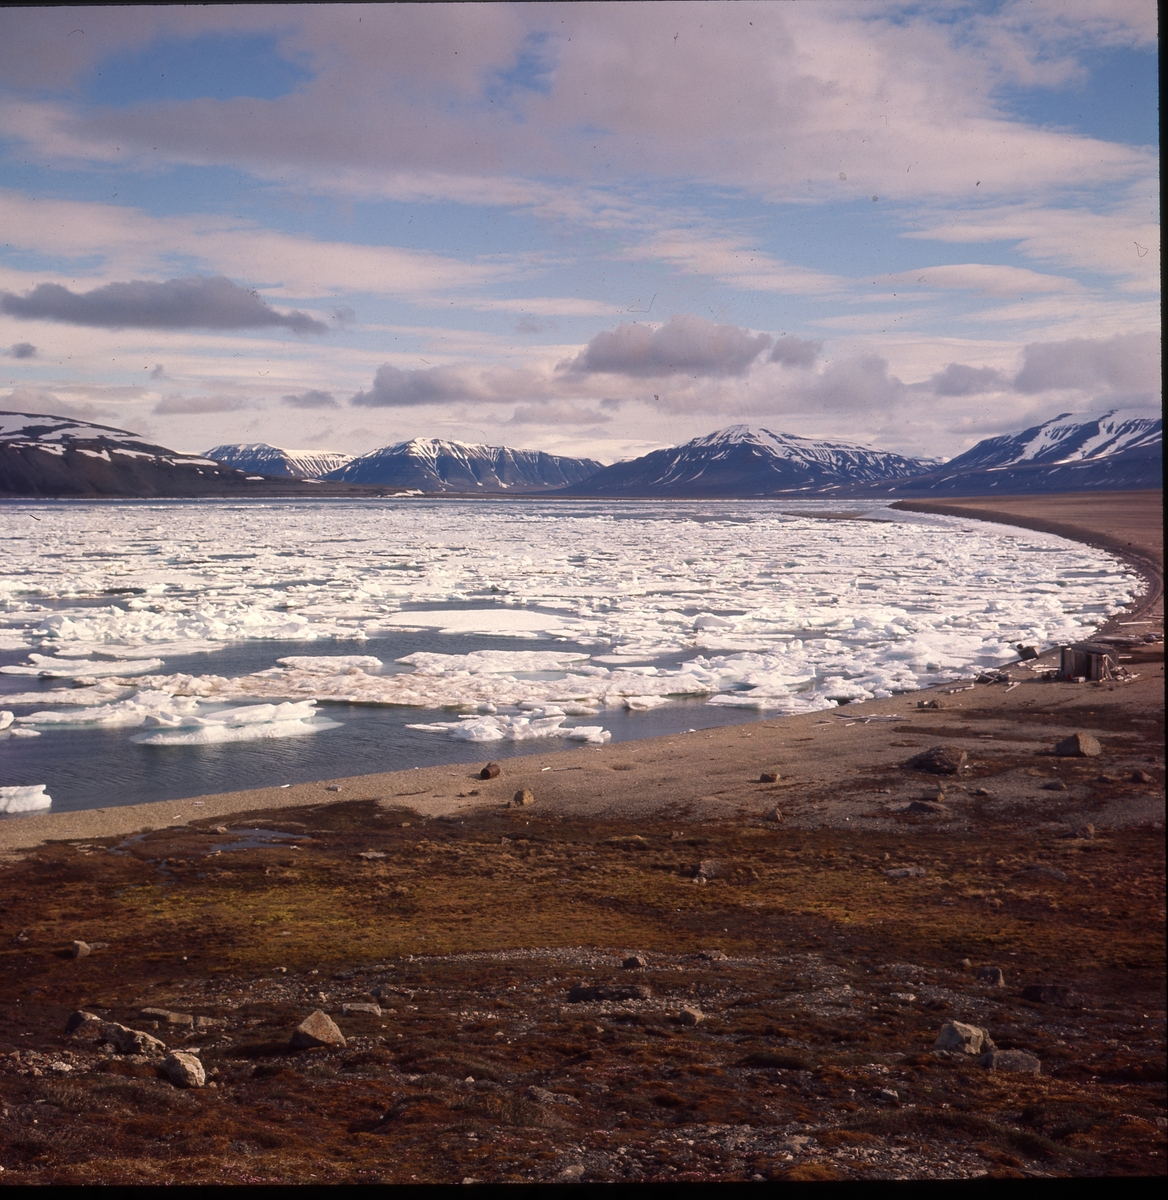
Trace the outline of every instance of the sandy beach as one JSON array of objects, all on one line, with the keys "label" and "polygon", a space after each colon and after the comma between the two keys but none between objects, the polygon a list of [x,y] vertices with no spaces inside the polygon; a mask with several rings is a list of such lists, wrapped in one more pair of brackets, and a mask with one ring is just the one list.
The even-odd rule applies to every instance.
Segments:
[{"label": "sandy beach", "polygon": [[[920,711],[925,692],[846,706],[841,709],[601,747],[500,759],[501,775],[485,782],[464,764],[338,778],[132,806],[30,816],[0,822],[0,853],[18,852],[46,841],[113,837],[189,822],[207,822],[247,813],[354,800],[373,800],[433,817],[507,804],[518,790],[529,789],[542,809],[562,815],[644,817],[666,810],[696,819],[782,809],[784,819],[800,826],[887,828],[888,817],[871,813],[873,797],[854,788],[860,778],[878,779],[883,808],[906,802],[921,789],[896,768],[907,756],[899,735],[956,742],[1002,768],[1002,803],[1024,804],[1028,783],[1008,765],[1081,728],[1102,738],[1125,723],[1125,713],[1163,713],[1163,645],[1133,652],[1130,683],[1099,685],[1048,682],[1037,669],[1057,665],[1057,648],[1034,663],[1009,667],[1010,684],[975,685],[971,691],[937,696],[943,708]],[[1140,635],[1163,632],[1163,553],[1162,492],[1142,492],[900,503],[905,509],[967,516],[1056,533],[1108,549],[1133,563],[1147,581],[1146,592],[1131,610],[1098,632]],[[1163,792],[1155,788],[1136,800],[1125,799],[1096,818],[1104,824],[1163,819]],[[777,771],[780,781],[764,786],[757,782],[762,771]],[[1079,820],[1071,805],[1061,818]],[[1045,805],[1042,820],[1051,820],[1054,810]]]}]

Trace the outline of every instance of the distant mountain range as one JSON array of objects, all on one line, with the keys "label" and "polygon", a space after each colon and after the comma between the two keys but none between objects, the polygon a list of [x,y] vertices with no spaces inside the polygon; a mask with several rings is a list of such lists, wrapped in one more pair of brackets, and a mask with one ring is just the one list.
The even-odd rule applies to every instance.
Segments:
[{"label": "distant mountain range", "polygon": [[735,425],[677,446],[606,467],[592,459],[418,437],[353,458],[334,452],[285,450],[262,443],[221,445],[201,456],[183,454],[149,443],[124,430],[44,414],[0,413],[0,494],[27,496],[132,496],[388,494],[404,491],[469,495],[542,494],[578,497],[743,498],[777,496],[892,497],[963,496],[1162,487],[1162,419],[1145,413],[1110,410],[1096,415],[1063,415],[1015,434],[986,439],[948,462],[908,457],[842,442],[805,438],[748,425]]},{"label": "distant mountain range", "polygon": [[423,438],[418,438],[366,453],[323,477],[327,480],[355,483],[387,485],[429,492],[452,492],[481,494],[493,492],[524,493],[558,490],[587,479],[602,469],[602,464],[593,460],[551,455],[543,452]]},{"label": "distant mountain range", "polygon": [[227,466],[250,473],[305,479],[319,479],[351,462],[354,456],[338,452],[327,451],[282,449],[262,442],[219,445],[205,452],[205,457]]},{"label": "distant mountain range", "polygon": [[[184,454],[150,443],[131,432],[64,417],[42,414],[0,412],[0,495],[31,497],[162,497],[296,495],[320,494],[320,485],[293,479],[277,479],[232,468],[208,457]],[[367,494],[374,489],[347,488],[349,492]]]},{"label": "distant mountain range", "polygon": [[902,480],[929,470],[935,463],[840,442],[804,438],[749,425],[735,425],[673,448],[655,451],[637,459],[604,468],[566,491],[571,495],[647,497],[759,497],[791,493],[814,494],[851,486]]}]

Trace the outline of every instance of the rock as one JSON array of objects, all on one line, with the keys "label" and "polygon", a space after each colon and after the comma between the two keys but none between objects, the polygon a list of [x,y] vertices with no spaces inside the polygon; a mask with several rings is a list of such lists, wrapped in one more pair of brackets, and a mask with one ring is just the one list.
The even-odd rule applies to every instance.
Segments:
[{"label": "rock", "polygon": [[579,1102],[575,1097],[565,1093],[556,1093],[544,1088],[533,1085],[527,1088],[526,1093],[527,1098],[538,1104],[544,1105],[551,1104],[564,1104],[578,1106]]},{"label": "rock", "polygon": [[635,954],[624,959],[621,964],[623,969],[647,969],[648,963],[644,956],[639,954]]},{"label": "rock", "polygon": [[531,789],[521,789],[515,793],[511,804],[516,807],[531,805],[535,799]]},{"label": "rock", "polygon": [[978,1060],[979,1066],[987,1069],[1036,1074],[1040,1073],[1041,1064],[1039,1059],[1028,1051],[1016,1049],[996,1050],[982,1054]]},{"label": "rock", "polygon": [[489,762],[479,772],[478,778],[482,780],[487,780],[497,778],[501,773],[501,768],[497,763]]},{"label": "rock", "polygon": [[579,984],[570,989],[567,999],[569,1003],[575,1003],[601,1001],[624,1001],[650,999],[654,993],[647,985],[633,984],[591,985]]},{"label": "rock", "polygon": [[1081,994],[1068,985],[1030,985],[1022,989],[1022,998],[1031,1002],[1071,1009],[1081,1009],[1087,1006]]},{"label": "rock", "polygon": [[933,774],[952,775],[958,774],[966,765],[968,756],[965,750],[950,746],[937,746],[921,753],[908,760],[904,765],[911,769]]},{"label": "rock", "polygon": [[566,1166],[556,1177],[558,1182],[571,1183],[580,1182],[585,1174],[585,1168],[583,1164],[577,1163]]},{"label": "rock", "polygon": [[980,797],[990,797],[994,794],[989,790],[983,787],[980,787],[974,790],[974,795]]},{"label": "rock", "polygon": [[680,1024],[691,1027],[696,1026],[706,1019],[705,1015],[696,1006],[683,1006],[679,1012],[678,1016],[678,1020]]},{"label": "rock", "polygon": [[161,1008],[150,1007],[142,1009],[139,1014],[142,1018],[161,1022],[166,1024],[193,1028],[195,1024],[195,1019],[192,1015],[175,1012]]},{"label": "rock", "polygon": [[895,1089],[887,1088],[878,1089],[877,1096],[880,1099],[891,1102],[899,1102],[899,1094]]},{"label": "rock", "polygon": [[359,1002],[342,1003],[342,1014],[346,1016],[358,1014],[362,1014],[376,1016],[382,1016],[382,1011],[379,1005],[375,1003]]},{"label": "rock", "polygon": [[339,1029],[329,1016],[318,1009],[305,1018],[294,1030],[289,1043],[291,1049],[306,1049],[320,1047],[331,1047],[342,1048],[347,1045],[345,1038]]},{"label": "rock", "polygon": [[181,1051],[174,1051],[167,1055],[161,1065],[161,1070],[169,1081],[177,1087],[186,1088],[202,1088],[206,1082],[204,1069],[199,1059],[194,1054]]},{"label": "rock", "polygon": [[1069,882],[1069,877],[1066,872],[1046,864],[1036,863],[1028,866],[1018,874],[1036,879],[1048,879],[1059,882]]},{"label": "rock", "polygon": [[951,809],[943,803],[933,800],[919,799],[913,801],[900,811],[931,815],[946,815],[951,813]]},{"label": "rock", "polygon": [[883,874],[887,877],[893,879],[916,877],[923,877],[926,873],[926,869],[918,866],[911,866],[883,870]]},{"label": "rock", "polygon": [[1021,661],[1025,661],[1037,659],[1039,655],[1036,647],[1018,644],[1015,648]]},{"label": "rock", "polygon": [[774,783],[779,781],[781,775],[776,771],[764,771],[760,773],[759,780],[760,783]]},{"label": "rock", "polygon": [[1137,769],[1132,772],[1130,776],[1130,782],[1149,784],[1154,782],[1153,776],[1145,770]]},{"label": "rock", "polygon": [[224,835],[229,832],[227,827],[221,826],[216,826],[213,831],[215,833],[220,835]]},{"label": "rock", "polygon": [[358,854],[359,857],[365,860],[376,860],[388,857],[387,852],[372,850],[367,850]]},{"label": "rock", "polygon": [[1068,790],[1066,784],[1061,780],[1055,780],[1041,785],[1042,790],[1059,791],[1064,792]]},{"label": "rock", "polygon": [[717,860],[703,860],[698,865],[693,876],[694,882],[704,883],[712,879],[724,877],[726,873],[725,865]]},{"label": "rock", "polygon": [[1002,970],[997,967],[984,965],[978,969],[976,978],[977,982],[993,987],[999,987],[1004,985],[1004,976]]},{"label": "rock", "polygon": [[90,1025],[89,1029],[85,1031],[94,1034],[99,1033],[102,1022],[101,1018],[94,1014],[84,1010],[77,1010],[70,1014],[65,1025],[65,1035],[75,1035],[83,1026]]},{"label": "rock", "polygon": [[769,815],[769,819],[776,822],[781,822],[783,818],[783,815],[780,809],[776,808]]},{"label": "rock", "polygon": [[951,1021],[943,1025],[934,1045],[935,1050],[960,1053],[972,1056],[996,1049],[986,1030],[957,1021]]},{"label": "rock", "polygon": [[70,1074],[75,1069],[72,1065],[63,1061],[55,1061],[48,1064],[46,1070],[51,1074],[62,1076]]},{"label": "rock", "polygon": [[945,708],[945,703],[938,699],[932,699],[925,701],[918,701],[917,708],[923,710],[936,710]]},{"label": "rock", "polygon": [[88,943],[78,940],[73,940],[71,953],[73,958],[77,959],[89,956],[92,952],[92,948]]},{"label": "rock", "polygon": [[226,1020],[222,1018],[218,1018],[203,1016],[195,1016],[195,1028],[199,1030],[222,1028],[226,1027]]},{"label": "rock", "polygon": [[728,957],[721,949],[707,949],[699,951],[698,958],[703,961],[727,961]]},{"label": "rock", "polygon": [[123,1025],[111,1022],[104,1025],[102,1032],[105,1040],[109,1042],[119,1054],[152,1056],[166,1054],[166,1044],[144,1032],[131,1029]]},{"label": "rock", "polygon": [[327,785],[325,790],[331,792],[340,792],[342,789],[340,785],[332,784],[334,785]]},{"label": "rock", "polygon": [[1090,734],[1078,732],[1056,744],[1054,752],[1057,756],[1088,757],[1099,756],[1102,752],[1102,748],[1098,740]]},{"label": "rock", "polygon": [[1076,831],[1076,837],[1087,839],[1093,839],[1095,835],[1095,828],[1092,823],[1088,823]]}]

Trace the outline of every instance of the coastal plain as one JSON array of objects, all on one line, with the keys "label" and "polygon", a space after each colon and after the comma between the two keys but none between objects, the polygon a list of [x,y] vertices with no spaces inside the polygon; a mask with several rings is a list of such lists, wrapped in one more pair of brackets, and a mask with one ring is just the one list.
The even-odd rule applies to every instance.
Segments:
[{"label": "coastal plain", "polygon": [[[415,1182],[792,1180],[1164,1174],[1165,1168],[1164,803],[1161,495],[1150,493],[914,503],[914,507],[1027,523],[1124,553],[1148,579],[1145,597],[1099,632],[1118,639],[1119,678],[1094,684],[1053,680],[1057,650],[975,681],[790,717],[636,742],[503,759],[493,779],[463,764],[0,822],[0,997],[0,1163],[5,1183]],[[177,1088],[162,1067],[162,1051],[119,1053],[108,1042],[117,1023],[200,1059],[206,1086]],[[984,1030],[1010,1059],[933,1051],[941,1028],[952,1021]],[[345,1043],[291,1049],[292,1031],[316,1009],[332,1017]],[[923,771],[918,755],[945,746],[953,772]],[[1096,753],[1061,755],[1054,748],[1078,732]],[[64,1032],[77,1009],[98,1017]]]}]

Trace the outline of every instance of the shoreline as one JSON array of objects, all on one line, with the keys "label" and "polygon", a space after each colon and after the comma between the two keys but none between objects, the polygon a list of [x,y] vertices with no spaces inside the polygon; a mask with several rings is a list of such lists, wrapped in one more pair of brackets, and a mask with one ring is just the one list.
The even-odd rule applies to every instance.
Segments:
[{"label": "shoreline", "polygon": [[[936,694],[937,688],[805,714],[768,717],[715,729],[500,760],[500,778],[482,782],[466,764],[451,764],[102,809],[28,815],[0,822],[0,855],[12,854],[48,842],[125,836],[148,830],[255,813],[354,800],[375,800],[387,807],[412,809],[422,820],[506,804],[517,790],[531,789],[542,809],[559,813],[651,817],[667,809],[692,819],[758,814],[783,804],[793,825],[884,828],[890,817],[865,815],[872,798],[820,800],[820,793],[837,793],[866,769],[883,769],[906,755],[889,744],[889,734],[902,721],[908,734],[919,725],[918,699]],[[1050,532],[1108,550],[1132,564],[1147,581],[1147,589],[1122,616],[1110,619],[1097,632],[1112,632],[1146,617],[1138,632],[1163,628],[1163,566],[1161,492],[1144,492],[982,499],[970,501],[903,501],[892,506],[906,511],[935,512]],[[1009,739],[1023,712],[1034,718],[1041,708],[1066,706],[1083,693],[1079,684],[1040,683],[1031,669],[1013,664],[1008,673],[1016,687],[980,686],[974,694],[983,714],[982,738]],[[1162,642],[1137,681],[1091,699],[1099,710],[1121,707],[1163,708]],[[975,701],[945,701],[946,712],[928,716],[937,735]],[[846,742],[825,756],[818,742],[849,730]],[[772,785],[758,784],[759,773],[777,768],[782,778]],[[1137,804],[1131,815],[1154,820],[1154,807]],[[1050,664],[1056,648],[1038,660]]]}]

